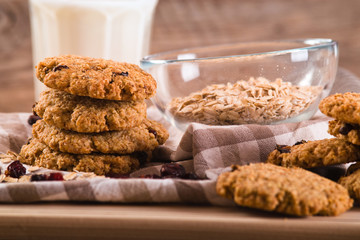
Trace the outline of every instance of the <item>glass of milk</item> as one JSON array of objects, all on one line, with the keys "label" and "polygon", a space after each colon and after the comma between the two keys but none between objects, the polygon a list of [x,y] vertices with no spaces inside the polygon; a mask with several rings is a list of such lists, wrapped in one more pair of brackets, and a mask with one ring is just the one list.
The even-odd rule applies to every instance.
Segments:
[{"label": "glass of milk", "polygon": [[[158,0],[29,0],[30,4],[33,62],[34,66],[45,58],[65,54],[70,54],[100,58],[110,59],[123,62],[128,62],[138,64],[141,58],[148,54],[152,21],[155,8]],[[40,92],[44,90],[45,86],[35,77],[35,99],[37,100]]]}]

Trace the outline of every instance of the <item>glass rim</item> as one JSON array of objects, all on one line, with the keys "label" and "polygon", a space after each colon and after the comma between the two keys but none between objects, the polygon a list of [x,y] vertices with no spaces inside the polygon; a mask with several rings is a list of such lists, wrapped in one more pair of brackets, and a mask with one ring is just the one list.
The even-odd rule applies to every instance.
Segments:
[{"label": "glass rim", "polygon": [[[337,41],[329,38],[305,38],[307,39],[284,40],[262,41],[253,41],[230,43],[226,44],[212,45],[201,47],[186,48],[168,51],[153,54],[143,57],[140,61],[141,64],[160,64],[175,63],[188,62],[201,61],[232,58],[239,58],[253,56],[280,55],[301,51],[307,50],[325,48],[323,47],[337,46]],[[297,48],[292,48],[280,50],[269,51],[254,53],[245,54],[229,55],[210,57],[191,58],[175,59],[164,59],[158,58],[166,55],[178,53],[178,54],[185,53],[192,51],[196,51],[208,49],[222,48],[226,48],[239,46],[249,44],[272,44],[275,43],[303,43],[305,46]]]}]

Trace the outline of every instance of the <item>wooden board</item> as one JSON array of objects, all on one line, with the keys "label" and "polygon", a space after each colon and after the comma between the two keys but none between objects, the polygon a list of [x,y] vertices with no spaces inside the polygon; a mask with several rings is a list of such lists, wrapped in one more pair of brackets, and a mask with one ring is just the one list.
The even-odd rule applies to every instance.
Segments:
[{"label": "wooden board", "polygon": [[0,239],[49,239],[53,240],[76,239],[152,239],[157,240],[164,239],[168,240],[177,239],[204,239],[208,240],[219,239],[260,239],[282,239],[286,240],[307,239],[325,240],[336,239],[360,239],[360,209],[356,208],[337,217],[320,217],[296,218],[234,207],[191,206],[169,205],[126,205],[104,204],[75,203],[71,204],[57,203],[49,204],[11,205],[4,204],[0,205]]}]

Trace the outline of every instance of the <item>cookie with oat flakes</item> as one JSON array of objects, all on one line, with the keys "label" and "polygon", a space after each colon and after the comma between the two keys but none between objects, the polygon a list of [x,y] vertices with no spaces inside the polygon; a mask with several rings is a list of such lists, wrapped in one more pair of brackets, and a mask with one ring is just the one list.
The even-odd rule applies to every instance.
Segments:
[{"label": "cookie with oat flakes", "polygon": [[342,139],[349,142],[353,144],[360,145],[360,125],[356,124],[343,122],[338,120],[331,120],[333,121],[329,121],[329,124],[328,133],[334,136],[339,139]]},{"label": "cookie with oat flakes", "polygon": [[27,144],[23,146],[19,154],[21,163],[57,170],[93,172],[98,175],[103,175],[111,172],[114,173],[127,174],[139,169],[141,161],[147,161],[147,154],[137,153],[126,155],[104,154],[80,154],[78,155],[54,151],[34,137]]},{"label": "cookie with oat flakes", "polygon": [[127,101],[137,101],[147,99],[155,95],[156,89],[156,82],[153,77],[138,66],[134,64],[117,62],[109,60],[70,55],[59,56],[46,58],[36,66],[36,75],[39,80],[44,83],[47,87],[65,91],[72,94],[82,96],[87,96],[92,98]]},{"label": "cookie with oat flakes", "polygon": [[61,91],[53,89],[48,89],[41,93],[39,100],[33,107],[33,111],[47,123],[55,126],[59,128],[83,133],[119,130],[136,126],[142,123],[146,116],[146,103],[143,101],[136,101],[128,102],[105,100],[96,99],[74,95]]},{"label": "cookie with oat flakes", "polygon": [[169,135],[166,129],[161,124],[151,120],[145,119],[141,125],[131,128],[118,131],[111,131],[96,133],[79,133],[60,129],[54,126],[49,125],[43,120],[37,121],[33,126],[32,131],[33,137],[38,139],[44,143],[52,149],[56,151],[78,154],[89,154],[95,152],[118,154],[129,154],[140,151],[151,151],[166,141]]},{"label": "cookie with oat flakes", "polygon": [[328,216],[338,215],[346,211],[352,207],[353,202],[346,189],[339,184],[303,169],[299,168],[286,168],[270,164],[260,163],[241,166],[232,166],[232,172],[223,173],[217,178],[216,190],[219,195],[233,200],[237,205],[245,207],[255,208],[268,211],[273,211],[286,214],[299,216],[320,215],[330,215]]},{"label": "cookie with oat flakes", "polygon": [[319,108],[321,112],[330,117],[332,117],[343,122],[356,124],[360,124],[360,93],[354,93],[349,92],[342,94],[338,93],[327,97],[322,100],[319,105]]},{"label": "cookie with oat flakes", "polygon": [[295,166],[303,168],[308,168],[332,165],[343,163],[347,163],[356,161],[360,161],[360,146],[354,145],[342,139],[333,138],[331,139],[325,139],[314,141],[302,142],[293,146],[277,145],[276,149],[271,152],[267,158],[266,162],[286,167],[291,167]]}]

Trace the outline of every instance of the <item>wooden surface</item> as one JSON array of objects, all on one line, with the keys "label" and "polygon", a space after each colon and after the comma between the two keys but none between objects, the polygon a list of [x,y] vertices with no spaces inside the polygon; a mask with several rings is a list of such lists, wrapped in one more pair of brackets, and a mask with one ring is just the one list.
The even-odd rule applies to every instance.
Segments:
[{"label": "wooden surface", "polygon": [[[273,0],[159,0],[154,22],[151,49],[151,53],[159,52],[181,48],[241,41],[303,38],[313,37],[332,38],[339,42],[340,50],[340,65],[360,76],[360,68],[358,67],[360,60],[360,0],[303,0],[299,1]],[[0,0],[0,112],[6,112],[31,111],[34,99],[32,73],[31,46],[28,7],[28,0]]]},{"label": "wooden surface", "polygon": [[216,240],[223,239],[247,239],[258,240],[269,239],[288,240],[307,239],[325,240],[335,239],[344,240],[349,239],[354,240],[360,238],[360,212],[358,208],[336,217],[319,217],[297,218],[288,217],[239,208],[233,208],[201,206],[161,205],[145,205],[83,204],[47,204],[15,205],[0,204],[0,239],[49,239],[53,240],[76,239],[121,239],[125,240],[130,239],[164,240],[181,239],[191,240],[196,239]]}]

